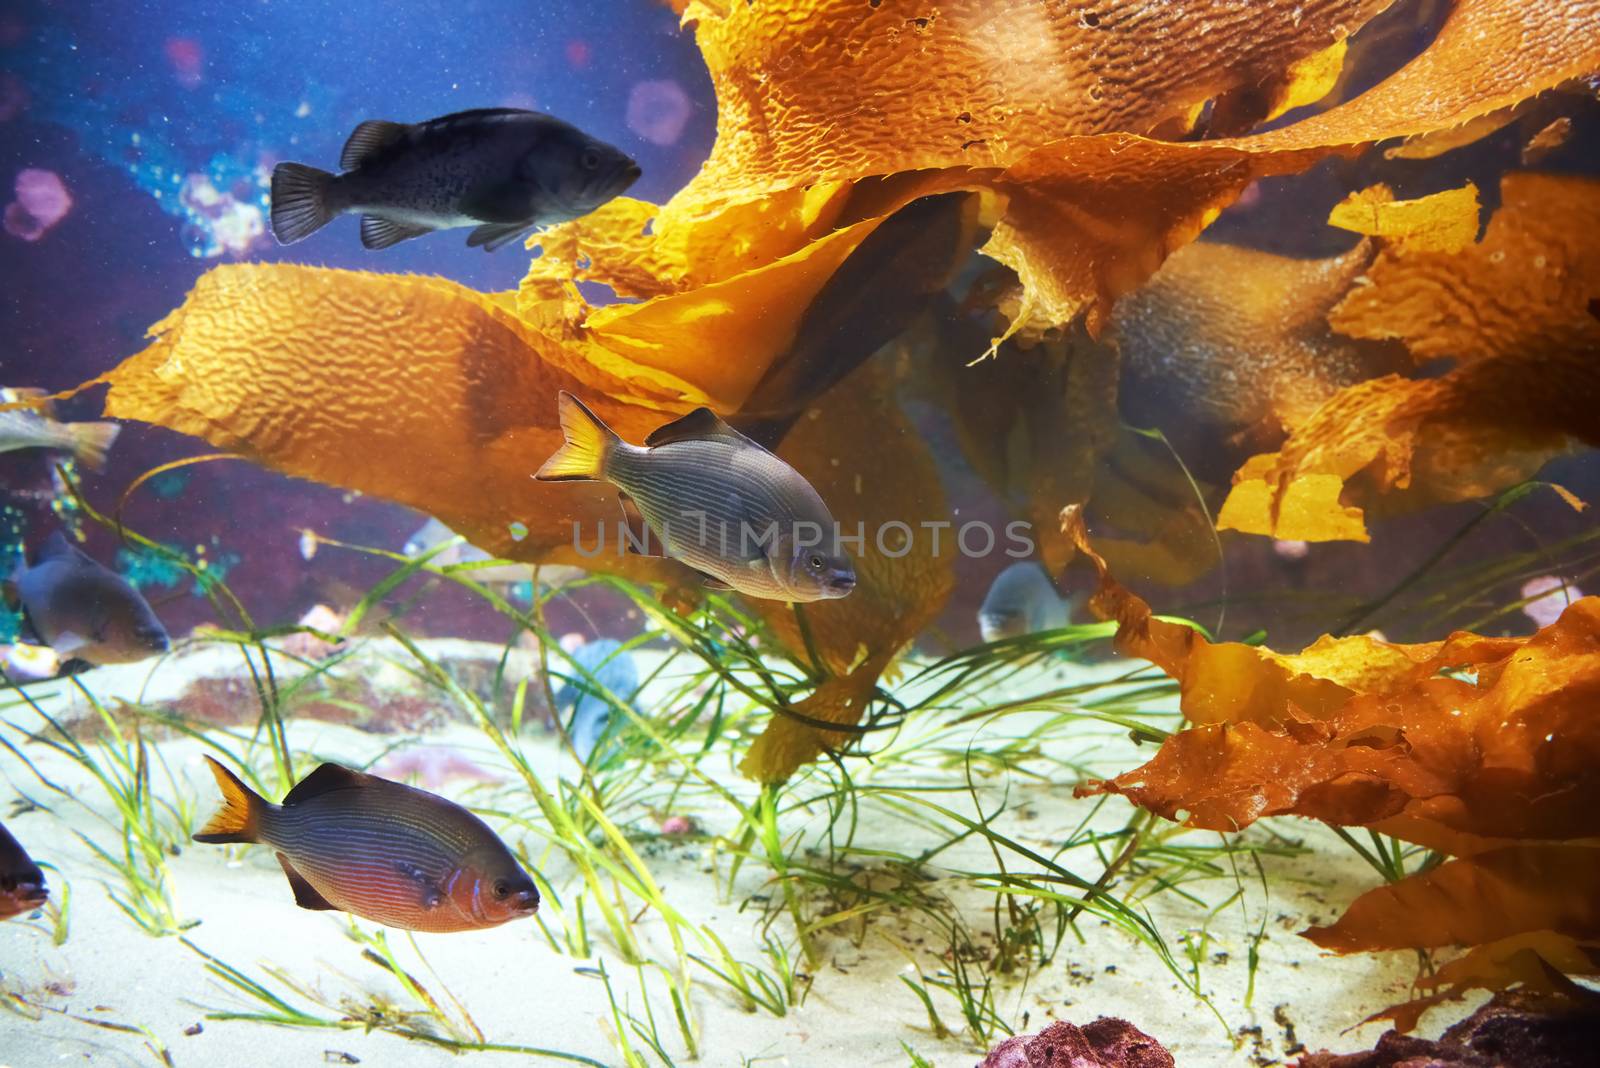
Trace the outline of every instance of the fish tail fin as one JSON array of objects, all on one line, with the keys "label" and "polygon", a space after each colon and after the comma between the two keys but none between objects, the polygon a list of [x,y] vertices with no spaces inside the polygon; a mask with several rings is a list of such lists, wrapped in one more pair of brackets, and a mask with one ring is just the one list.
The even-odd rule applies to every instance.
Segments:
[{"label": "fish tail fin", "polygon": [[72,438],[71,451],[77,460],[97,470],[104,466],[109,450],[121,429],[120,425],[112,422],[83,422],[69,425]]},{"label": "fish tail fin", "polygon": [[335,217],[328,203],[328,193],[335,176],[329,172],[297,163],[285,162],[275,165],[271,180],[271,227],[275,238],[281,244],[288,245],[304,239]]},{"label": "fish tail fin", "polygon": [[193,838],[196,842],[211,843],[257,842],[261,813],[268,803],[219,762],[209,756],[205,756],[224,798],[222,806]]},{"label": "fish tail fin", "polygon": [[565,442],[536,473],[535,478],[546,481],[579,480],[598,480],[602,478],[608,456],[620,442],[620,438],[574,395],[562,390],[559,396],[559,416]]}]

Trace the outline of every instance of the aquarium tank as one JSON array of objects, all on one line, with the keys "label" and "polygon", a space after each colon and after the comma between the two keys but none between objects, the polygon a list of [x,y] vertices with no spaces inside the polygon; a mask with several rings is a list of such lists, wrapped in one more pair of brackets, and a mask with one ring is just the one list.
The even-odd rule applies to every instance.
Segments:
[{"label": "aquarium tank", "polygon": [[0,1065],[561,1064],[617,1068],[1152,1068],[1592,1065],[1600,1040],[1600,596],[1600,188],[1600,0],[358,0],[10,1],[0,29]]}]

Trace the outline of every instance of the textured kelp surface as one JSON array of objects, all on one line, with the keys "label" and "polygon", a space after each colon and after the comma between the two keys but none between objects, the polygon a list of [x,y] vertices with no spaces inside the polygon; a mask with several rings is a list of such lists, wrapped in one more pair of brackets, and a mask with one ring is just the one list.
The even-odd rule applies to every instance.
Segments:
[{"label": "textured kelp surface", "polygon": [[1504,178],[1501,201],[1480,242],[1439,241],[1440,233],[1460,233],[1460,219],[1476,212],[1459,192],[1413,202],[1414,212],[1401,219],[1396,202],[1369,203],[1362,212],[1341,204],[1334,221],[1380,233],[1388,240],[1374,263],[1327,317],[1334,330],[1351,338],[1402,342],[1417,363],[1448,356],[1458,364],[1442,377],[1417,379],[1392,375],[1348,385],[1293,429],[1280,451],[1254,456],[1239,471],[1218,523],[1224,528],[1305,540],[1366,539],[1366,509],[1392,510],[1484,496],[1530,476],[1549,458],[1577,444],[1600,444],[1600,321],[1587,306],[1600,289],[1600,256],[1586,236],[1600,227],[1600,182],[1576,177],[1515,173]]},{"label": "textured kelp surface", "polygon": [[1324,638],[1296,655],[1234,642],[1212,642],[1190,627],[1154,617],[1148,604],[1119,584],[1089,540],[1079,508],[1063,512],[1063,528],[1096,567],[1100,583],[1090,608],[1118,624],[1118,649],[1151,662],[1178,681],[1187,728],[1169,737],[1148,763],[1079,792],[1118,793],[1162,816],[1202,828],[1234,832],[1268,816],[1297,814],[1337,826],[1365,826],[1457,857],[1365,894],[1334,924],[1305,932],[1315,943],[1337,952],[1473,947],[1422,983],[1440,992],[1392,1011],[1407,1028],[1434,1001],[1474,985],[1501,988],[1515,982],[1550,988],[1550,975],[1595,973],[1600,943],[1600,780],[1592,772],[1600,753],[1600,722],[1591,712],[1600,695],[1600,597],[1577,600],[1553,623],[1529,638],[1493,638],[1460,631],[1440,642],[1406,645],[1367,636]]},{"label": "textured kelp surface", "polygon": [[[700,403],[734,415],[753,399],[801,424],[779,451],[798,465],[847,488],[889,466],[933,476],[923,445],[911,433],[875,436],[858,456],[805,429],[806,411],[848,411],[849,379],[818,397],[790,395],[812,377],[778,372],[806,337],[811,310],[888,218],[918,198],[959,189],[979,191],[990,235],[982,251],[1013,270],[1018,288],[1004,308],[1012,330],[1034,333],[1081,318],[1089,337],[1107,332],[1113,308],[1260,176],[1290,173],[1386,139],[1421,137],[1499,114],[1600,64],[1596,3],[1471,0],[1453,6],[1425,50],[1363,94],[1264,133],[1248,132],[1261,121],[1315,100],[1338,84],[1349,36],[1388,5],[1377,0],[1072,7],[1038,2],[795,0],[756,4],[683,3],[718,96],[719,138],[699,176],[663,206],[625,199],[532,240],[542,248],[517,293],[479,294],[440,280],[282,265],[218,268],[156,330],[151,346],[109,374],[108,413],[190,433],[288,473],[387,497],[435,514],[482,548],[513,559],[572,562],[572,524],[612,520],[616,506],[597,486],[536,484],[527,476],[557,443],[553,393],[573,389],[630,439]],[[1581,413],[1552,422],[1537,395],[1501,403],[1507,383],[1581,398],[1594,362],[1576,358],[1532,377],[1487,359],[1443,380],[1358,380],[1388,357],[1327,334],[1320,314],[1364,253],[1305,269],[1307,292],[1279,332],[1293,358],[1327,373],[1277,375],[1280,384],[1219,415],[1234,435],[1255,426],[1293,434],[1281,452],[1257,457],[1242,472],[1223,525],[1293,537],[1360,537],[1362,513],[1339,497],[1357,469],[1375,469],[1377,484],[1450,501],[1505,483],[1572,438],[1587,440]],[[827,686],[814,697],[820,720],[853,722],[877,673],[938,609],[950,585],[937,564],[914,557],[863,561],[864,583],[850,599],[818,612]],[[1145,515],[1110,552],[1153,575],[1180,582],[1211,566],[1204,510],[1151,498],[1141,479],[1096,485],[1097,505]],[[1426,286],[1428,257],[1492,258],[1491,240],[1460,248],[1462,211],[1442,238],[1397,240],[1409,209],[1371,196],[1354,225],[1380,243],[1371,291]],[[1088,465],[1113,448],[1122,468],[1138,468],[1141,445],[1104,426],[1069,468],[1052,468],[1046,435],[1037,434],[1026,512],[1045,520],[1063,503],[1089,496]],[[1352,294],[1334,317],[1350,340],[1399,339],[1420,355],[1413,324],[1363,312]],[[818,734],[778,744],[753,772],[770,778],[833,739]],[[1542,413],[1539,425],[1502,418],[1486,438],[1476,404],[1493,391],[1497,408]],[[675,564],[606,556],[606,568],[684,582]],[[574,281],[601,282],[638,303],[590,307]],[[1121,325],[1132,349],[1162,342],[1135,306]],[[1072,380],[1106,396],[1084,355],[1059,356]],[[1211,251],[1241,275],[1263,274],[1248,254]],[[1509,184],[1499,228],[1514,231],[1516,186]],[[1071,548],[1051,534],[1042,548],[1047,560],[1064,561]]]}]

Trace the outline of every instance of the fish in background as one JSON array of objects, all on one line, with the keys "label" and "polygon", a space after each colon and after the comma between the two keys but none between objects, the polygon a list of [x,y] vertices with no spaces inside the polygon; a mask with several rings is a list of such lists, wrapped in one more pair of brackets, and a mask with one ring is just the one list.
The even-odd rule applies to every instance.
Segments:
[{"label": "fish in background", "polygon": [[[109,422],[59,422],[48,405],[41,409],[22,409],[0,412],[0,453],[37,448],[67,452],[79,461],[97,469],[103,467],[110,449],[121,428],[118,424]],[[12,403],[24,400],[36,400],[46,395],[41,389],[0,389],[0,402]]]},{"label": "fish in background", "polygon": [[1080,598],[1063,598],[1045,568],[1035,560],[1012,563],[995,578],[978,612],[979,630],[986,643],[1068,626]]},{"label": "fish in background", "polygon": [[0,825],[0,920],[41,908],[48,900],[48,889],[42,871],[1,822]]},{"label": "fish in background", "polygon": [[298,163],[278,163],[271,178],[271,228],[276,239],[285,246],[304,239],[340,214],[359,213],[361,241],[367,249],[381,249],[432,231],[471,226],[468,244],[493,251],[536,228],[570,221],[591,212],[632,185],[642,171],[625,153],[552,116],[516,108],[486,108],[459,112],[414,124],[371,119],[358,125],[343,148],[338,175]]},{"label": "fish in background", "polygon": [[166,652],[171,646],[168,633],[146,600],[131,584],[72,545],[63,531],[57,531],[44,542],[32,567],[21,563],[3,586],[7,602],[20,607],[27,627],[62,658],[61,673],[70,674],[96,666],[134,662]]},{"label": "fish in background", "polygon": [[[512,563],[493,567],[473,568],[463,572],[463,576],[485,585],[512,585],[531,582],[533,575],[533,565]],[[410,536],[402,548],[403,554],[409,557],[420,556],[458,535],[437,518],[430,517],[419,529]],[[490,561],[498,558],[464,541],[445,549],[430,558],[429,563],[437,567]],[[579,568],[566,565],[540,565],[538,572],[541,584],[550,587],[563,585],[586,576],[586,572]]]},{"label": "fish in background", "polygon": [[210,756],[207,761],[223,795],[223,806],[193,838],[202,843],[263,843],[274,849],[300,907],[313,910],[341,910],[395,928],[432,933],[490,928],[535,913],[540,899],[534,882],[488,825],[461,806],[429,792],[326,762],[293,787],[279,806],[268,802]]},{"label": "fish in background", "polygon": [[797,603],[845,597],[856,585],[853,563],[834,545],[836,526],[828,508],[801,473],[752,440],[735,430],[708,408],[700,408],[650,433],[642,447],[626,443],[573,395],[563,390],[559,396],[559,415],[566,442],[534,475],[544,481],[585,480],[610,482],[632,503],[670,556],[701,572],[709,587],[735,590],[748,596]]},{"label": "fish in background", "polygon": [[639,686],[639,676],[633,656],[615,639],[601,639],[572,646],[568,651],[574,661],[598,683],[598,687],[571,665],[564,665],[567,680],[553,695],[557,716],[571,709],[566,729],[579,761],[587,765],[604,738],[611,732],[613,707],[608,699],[601,695],[603,689],[619,700],[630,701]]}]

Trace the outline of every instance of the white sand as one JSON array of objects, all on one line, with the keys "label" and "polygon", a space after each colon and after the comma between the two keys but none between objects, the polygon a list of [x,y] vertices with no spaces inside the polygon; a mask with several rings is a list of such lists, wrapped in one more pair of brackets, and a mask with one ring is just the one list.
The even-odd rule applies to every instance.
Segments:
[{"label": "white sand", "polygon": [[[995,984],[995,1011],[1013,1027],[1035,1029],[1055,1017],[1083,1023],[1102,1015],[1122,1015],[1168,1044],[1183,1067],[1280,1062],[1287,1042],[1274,1012],[1281,1006],[1309,1049],[1370,1047],[1381,1025],[1344,1033],[1379,1008],[1405,998],[1416,965],[1413,955],[1342,959],[1326,956],[1294,933],[1314,919],[1326,922],[1377,876],[1328,833],[1310,824],[1279,822],[1274,827],[1316,848],[1310,857],[1268,861],[1272,897],[1265,903],[1252,867],[1242,869],[1245,897],[1206,917],[1235,890],[1232,877],[1192,885],[1205,906],[1166,891],[1147,899],[1151,919],[1181,960],[1183,936],[1204,932],[1202,983],[1227,1026],[1180,987],[1153,952],[1089,915],[1048,967]],[[117,878],[72,832],[117,849],[105,796],[81,768],[41,744],[22,747],[42,772],[76,795],[73,802],[45,790],[17,757],[0,750],[0,803],[24,794],[54,809],[2,817],[35,858],[57,864],[71,885],[70,937],[53,946],[48,918],[0,922],[0,987],[46,1009],[37,1021],[0,1011],[0,1065],[23,1068],[63,1063],[152,1064],[143,1036],[93,1027],[63,1014],[146,1028],[179,1065],[321,1064],[331,1050],[384,1066],[452,1063],[451,1054],[426,1045],[363,1030],[302,1030],[204,1018],[209,1010],[260,1010],[214,978],[180,938],[146,936],[107,897]],[[903,1043],[940,1068],[964,1068],[982,1057],[971,1036],[935,1037],[923,1008],[898,976],[939,972],[941,941],[914,917],[880,914],[864,928],[846,923],[817,934],[821,957],[803,1006],[782,1017],[743,1011],[726,988],[698,967],[690,1005],[705,1065],[907,1066]],[[415,936],[432,974],[401,931],[387,934],[402,962],[440,999],[448,986],[491,1042],[548,1047],[620,1065],[606,990],[589,971],[603,960],[620,1005],[644,1017],[638,978],[617,956],[592,905],[586,917],[600,960],[565,957],[530,922],[483,932]],[[343,915],[299,910],[269,851],[190,845],[170,861],[180,914],[197,922],[186,938],[260,980],[269,964],[337,1000],[378,991],[405,1002],[397,985],[347,940]],[[712,840],[633,839],[674,906],[695,923],[710,924],[741,960],[758,961],[763,912],[746,898],[778,894],[764,866],[747,862],[728,893],[729,854]],[[995,828],[1048,855],[1093,804],[1026,775],[984,773],[979,793],[986,813],[1008,806]],[[141,668],[96,672],[84,680],[100,696],[171,698],[193,677],[233,670],[238,654],[214,648]],[[1052,734],[1051,751],[1081,753],[1099,772],[1129,767],[1146,757],[1118,730],[1084,722]],[[217,798],[195,740],[162,741],[159,753],[183,784],[176,792],[157,771],[158,795],[182,799],[202,821]],[[337,726],[298,721],[291,728],[291,745],[327,758],[366,761],[397,740]],[[857,832],[856,847],[913,851],[927,833],[874,807]],[[482,807],[529,810],[526,789],[454,782],[440,791]],[[687,1061],[661,974],[647,969],[651,1010],[674,1060]],[[458,725],[425,740],[460,748],[485,767],[506,770],[485,736]],[[544,782],[575,771],[551,735],[536,734],[524,746]],[[570,865],[527,838],[542,876],[569,905],[579,884]],[[960,728],[947,744],[959,748],[1026,730],[1030,716]],[[991,896],[965,888],[955,896],[979,945],[992,929]],[[993,854],[970,839],[936,859],[944,869],[994,870]],[[712,834],[733,827],[726,808],[698,794],[687,810]],[[665,923],[648,913],[636,925],[657,960],[673,960]],[[1265,916],[1266,928],[1252,1006],[1244,1005],[1249,943]],[[638,832],[657,826],[650,813],[621,806],[610,814]],[[960,785],[966,779],[960,765],[918,772],[925,782]],[[1061,683],[1036,676],[1014,679],[1002,690],[1030,694]],[[934,994],[942,1021],[959,1032],[963,1021],[953,998]],[[725,759],[713,772],[746,799],[754,794]],[[38,718],[25,705],[0,712],[11,723],[33,729]],[[1113,799],[1099,823],[1119,828],[1132,810]],[[1063,861],[1092,879],[1100,868],[1080,850]],[[493,657],[495,650],[454,642],[433,651]],[[952,791],[939,802],[971,816],[972,798]],[[856,758],[847,765],[858,781],[874,781],[874,767]],[[790,812],[780,825],[786,835],[802,830],[803,815]],[[792,944],[793,928],[781,914],[770,930]],[[296,1006],[331,1015],[272,984]],[[405,657],[378,644],[375,661]],[[819,781],[796,789],[795,796],[824,792]],[[911,782],[903,767],[882,781]],[[560,940],[560,923],[547,908],[545,917]],[[59,897],[63,878],[51,872],[52,892]]]}]

